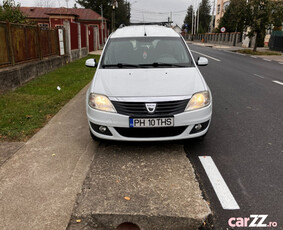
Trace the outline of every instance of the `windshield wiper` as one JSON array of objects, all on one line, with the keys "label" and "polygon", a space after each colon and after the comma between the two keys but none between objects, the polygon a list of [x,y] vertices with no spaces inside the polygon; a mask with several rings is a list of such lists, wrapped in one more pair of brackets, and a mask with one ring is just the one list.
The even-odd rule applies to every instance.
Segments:
[{"label": "windshield wiper", "polygon": [[138,65],[132,64],[118,63],[116,64],[106,64],[102,65],[102,68],[113,67],[123,68],[126,67],[137,68],[140,66]]},{"label": "windshield wiper", "polygon": [[138,68],[155,67],[189,67],[186,65],[177,64],[167,63],[161,63],[153,62],[155,63],[147,64],[128,64],[124,63],[110,64],[106,64],[102,65],[102,68],[114,67],[123,68],[129,67],[132,68]]},{"label": "windshield wiper", "polygon": [[146,66],[150,67],[152,66],[155,67],[187,67],[189,66],[185,65],[170,63],[161,63],[153,62],[155,63],[147,64],[141,64],[138,66],[144,67],[148,67]]}]

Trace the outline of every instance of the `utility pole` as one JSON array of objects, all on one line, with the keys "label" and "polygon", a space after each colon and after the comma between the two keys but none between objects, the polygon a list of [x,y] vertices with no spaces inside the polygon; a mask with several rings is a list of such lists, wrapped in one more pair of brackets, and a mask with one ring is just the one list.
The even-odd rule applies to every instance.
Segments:
[{"label": "utility pole", "polygon": [[195,36],[196,30],[195,26],[196,16],[196,8],[195,3],[196,5],[196,0],[194,0],[194,12],[193,10],[194,17],[193,26],[194,30],[193,28],[194,34]]},{"label": "utility pole", "polygon": [[213,30],[213,22],[215,19],[216,14],[215,10],[215,6],[216,4],[215,0],[213,1],[213,5],[212,14],[210,25],[210,31],[208,32],[212,32]]},{"label": "utility pole", "polygon": [[192,35],[194,35],[194,7],[193,5],[192,16]]},{"label": "utility pole", "polygon": [[195,15],[194,28],[195,26],[194,33],[195,35],[197,33],[196,28],[197,30],[196,26],[197,28],[197,6],[196,8]]},{"label": "utility pole", "polygon": [[197,35],[199,31],[199,22],[200,18],[199,20],[200,10],[200,6],[198,2],[198,11],[197,24]]},{"label": "utility pole", "polygon": [[112,14],[111,19],[112,17],[111,22],[111,30],[113,34],[114,30],[114,0],[112,0]]},{"label": "utility pole", "polygon": [[104,23],[104,37],[106,43],[107,33],[107,25],[105,20]]},{"label": "utility pole", "polygon": [[102,45],[104,45],[104,39],[103,32],[104,26],[103,22],[104,24],[103,20],[104,22],[103,17],[103,5],[102,4],[100,5],[101,11],[101,15],[102,19],[101,24],[101,31]]},{"label": "utility pole", "polygon": [[115,10],[118,6],[118,4],[117,0],[112,0],[112,21],[111,26],[112,28],[111,29],[113,33],[115,29]]}]

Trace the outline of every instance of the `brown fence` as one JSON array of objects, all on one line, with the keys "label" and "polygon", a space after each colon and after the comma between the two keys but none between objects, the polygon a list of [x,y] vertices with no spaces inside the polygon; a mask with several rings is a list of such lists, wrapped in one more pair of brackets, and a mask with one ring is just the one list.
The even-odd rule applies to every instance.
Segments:
[{"label": "brown fence", "polygon": [[70,24],[71,34],[71,50],[77,49],[79,48],[78,43],[78,24],[76,23],[71,22]]},{"label": "brown fence", "polygon": [[15,24],[6,22],[0,22],[0,67],[9,65],[13,65],[24,62],[32,60],[41,59],[48,56],[55,55],[59,53],[58,40],[58,31],[49,29],[45,30],[40,29],[40,27],[36,26],[19,24]]},{"label": "brown fence", "polygon": [[82,48],[87,47],[87,41],[86,26],[84,24],[80,24],[81,28],[81,46]]}]

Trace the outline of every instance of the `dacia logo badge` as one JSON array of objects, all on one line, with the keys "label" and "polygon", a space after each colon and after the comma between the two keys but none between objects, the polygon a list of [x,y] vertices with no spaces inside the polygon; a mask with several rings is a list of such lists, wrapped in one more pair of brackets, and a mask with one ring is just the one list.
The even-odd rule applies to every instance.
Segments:
[{"label": "dacia logo badge", "polygon": [[145,105],[148,112],[148,113],[153,114],[155,112],[156,108],[156,103],[146,103]]}]

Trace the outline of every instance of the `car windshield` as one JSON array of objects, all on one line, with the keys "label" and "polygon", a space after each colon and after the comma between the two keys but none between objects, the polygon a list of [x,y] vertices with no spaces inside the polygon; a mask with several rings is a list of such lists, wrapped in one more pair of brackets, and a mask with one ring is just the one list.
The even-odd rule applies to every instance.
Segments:
[{"label": "car windshield", "polygon": [[114,38],[109,41],[106,48],[105,52],[103,56],[101,67],[104,68],[172,68],[189,67],[193,66],[192,59],[182,39],[177,37],[172,37],[168,38],[162,37],[143,37],[141,38]]}]

